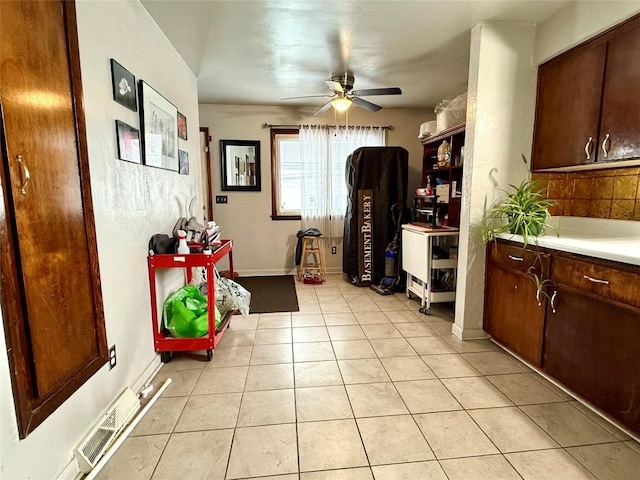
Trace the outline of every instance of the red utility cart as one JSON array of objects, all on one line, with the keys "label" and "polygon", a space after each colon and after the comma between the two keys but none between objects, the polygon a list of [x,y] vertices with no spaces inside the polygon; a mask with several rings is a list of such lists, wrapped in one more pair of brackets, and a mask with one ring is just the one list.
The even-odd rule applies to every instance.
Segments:
[{"label": "red utility cart", "polygon": [[[233,272],[232,245],[232,240],[223,239],[221,245],[210,254],[198,253],[186,254],[156,254],[148,256],[148,264],[151,300],[151,309],[155,351],[160,352],[162,362],[166,363],[172,360],[172,352],[179,351],[207,350],[207,360],[212,360],[213,350],[219,342],[227,328],[234,312],[230,311],[222,320],[216,331],[215,324],[215,282],[214,265],[228,254],[229,258],[229,269]],[[168,335],[162,324],[162,314],[158,312],[156,285],[156,269],[181,268],[186,270],[187,283],[191,281],[191,267],[205,267],[207,281],[208,323],[208,334],[198,338],[175,338]]]}]

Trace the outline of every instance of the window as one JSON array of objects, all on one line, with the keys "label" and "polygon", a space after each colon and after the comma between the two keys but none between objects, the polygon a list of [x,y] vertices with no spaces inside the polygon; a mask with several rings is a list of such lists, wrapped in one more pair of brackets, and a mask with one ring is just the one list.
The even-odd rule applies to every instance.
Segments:
[{"label": "window", "polygon": [[272,219],[276,220],[285,219],[300,220],[301,202],[301,190],[302,168],[300,157],[299,135],[297,129],[271,129],[272,170]]},{"label": "window", "polygon": [[271,129],[272,165],[272,219],[302,219],[302,228],[316,227],[320,229],[327,238],[338,238],[342,236],[344,216],[347,208],[347,186],[345,182],[345,166],[347,157],[357,148],[365,146],[383,146],[385,142],[384,130],[379,127],[352,127],[348,129],[322,125],[305,125],[298,129]]}]

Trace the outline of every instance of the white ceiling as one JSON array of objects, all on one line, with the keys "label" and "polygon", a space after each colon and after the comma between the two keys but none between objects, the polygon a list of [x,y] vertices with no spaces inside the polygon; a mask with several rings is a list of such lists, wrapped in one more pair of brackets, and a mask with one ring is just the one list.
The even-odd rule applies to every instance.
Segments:
[{"label": "white ceiling", "polygon": [[546,18],[567,2],[538,0],[466,1],[403,0],[393,1],[358,0],[291,0],[239,1],[141,0],[145,7],[198,78],[199,103],[268,105],[295,105],[322,106],[327,99],[280,100],[285,97],[331,93],[323,81],[348,70],[355,75],[354,90],[381,87],[401,87],[403,95],[364,97],[384,107],[399,108],[431,108],[444,98],[449,99],[466,90],[468,71],[470,30],[482,20],[536,23]]}]

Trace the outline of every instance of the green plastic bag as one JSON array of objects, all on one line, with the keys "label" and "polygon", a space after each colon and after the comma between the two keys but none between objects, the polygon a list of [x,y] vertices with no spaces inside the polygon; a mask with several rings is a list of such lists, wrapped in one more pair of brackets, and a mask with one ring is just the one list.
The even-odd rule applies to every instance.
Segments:
[{"label": "green plastic bag", "polygon": [[[165,328],[170,332],[172,336],[179,338],[197,338],[208,334],[208,312],[207,299],[200,294],[197,287],[190,285],[179,289],[165,300],[163,308],[163,316]],[[215,325],[218,326],[221,320],[221,316],[216,306],[215,308]]]}]

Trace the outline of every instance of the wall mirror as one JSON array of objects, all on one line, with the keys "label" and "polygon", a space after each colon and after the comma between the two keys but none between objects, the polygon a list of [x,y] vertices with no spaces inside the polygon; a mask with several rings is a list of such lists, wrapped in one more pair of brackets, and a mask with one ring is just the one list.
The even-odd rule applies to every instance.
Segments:
[{"label": "wall mirror", "polygon": [[230,140],[221,140],[221,155],[222,191],[261,191],[260,170],[260,141]]}]

